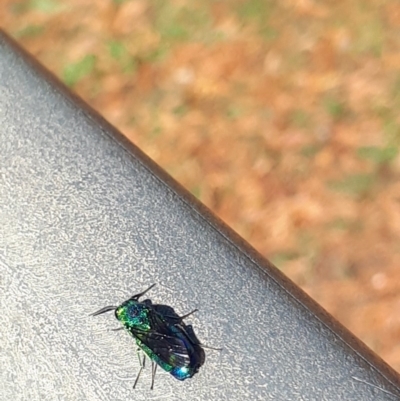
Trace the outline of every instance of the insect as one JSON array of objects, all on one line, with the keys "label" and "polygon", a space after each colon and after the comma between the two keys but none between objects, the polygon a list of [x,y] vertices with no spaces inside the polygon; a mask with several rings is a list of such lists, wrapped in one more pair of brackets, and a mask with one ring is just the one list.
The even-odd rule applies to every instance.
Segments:
[{"label": "insect", "polygon": [[145,355],[149,357],[152,362],[152,378],[151,389],[153,389],[157,365],[179,380],[184,380],[196,374],[205,361],[205,354],[201,344],[197,338],[191,325],[186,325],[182,320],[198,310],[196,309],[183,316],[178,316],[172,307],[166,305],[154,304],[148,299],[141,302],[138,300],[156,285],[154,284],[144,291],[133,296],[119,306],[107,306],[92,314],[93,317],[109,311],[115,311],[115,316],[124,326],[115,330],[126,329],[134,338],[137,345],[144,353],[143,360],[141,360],[138,352],[139,361],[141,366],[133,386],[135,388],[145,364]]}]

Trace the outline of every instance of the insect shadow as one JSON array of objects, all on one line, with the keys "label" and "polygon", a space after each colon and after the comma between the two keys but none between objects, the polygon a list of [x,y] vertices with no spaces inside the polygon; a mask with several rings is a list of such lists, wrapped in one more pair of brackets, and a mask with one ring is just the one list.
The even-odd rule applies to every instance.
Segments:
[{"label": "insect shadow", "polygon": [[[133,296],[118,306],[107,306],[90,315],[96,316],[113,310],[116,318],[121,322],[123,326],[112,330],[117,331],[125,329],[135,340],[138,347],[138,356],[140,368],[133,386],[135,388],[145,364],[146,356],[152,361],[152,376],[151,389],[154,389],[154,382],[157,366],[168,372],[178,380],[184,380],[193,376],[205,362],[205,353],[203,347],[217,350],[221,349],[206,346],[200,343],[191,325],[185,324],[183,320],[198,311],[196,309],[182,316],[178,315],[172,307],[164,304],[153,304],[150,298],[140,302],[139,299],[155,286],[155,283],[144,291]],[[139,350],[143,351],[143,359],[140,358]]]}]

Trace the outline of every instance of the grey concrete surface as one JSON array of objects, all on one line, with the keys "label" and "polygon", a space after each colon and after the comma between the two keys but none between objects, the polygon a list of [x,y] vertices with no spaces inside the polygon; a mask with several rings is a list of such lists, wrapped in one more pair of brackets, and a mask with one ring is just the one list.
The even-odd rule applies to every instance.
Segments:
[{"label": "grey concrete surface", "polygon": [[[358,341],[280,273],[212,215],[117,132],[49,75],[0,32],[0,400],[88,400],[318,400],[400,400],[399,376]],[[171,305],[180,315],[198,307],[199,312],[188,319],[203,343],[224,349],[220,352],[206,349],[206,363],[193,378],[180,382],[159,368],[154,391],[150,390],[150,366],[143,372],[136,390],[131,389],[139,368],[134,341],[123,331],[110,331],[119,324],[111,313],[89,318],[91,313],[106,305],[118,304],[153,283],[158,283],[148,296],[155,302]]]}]

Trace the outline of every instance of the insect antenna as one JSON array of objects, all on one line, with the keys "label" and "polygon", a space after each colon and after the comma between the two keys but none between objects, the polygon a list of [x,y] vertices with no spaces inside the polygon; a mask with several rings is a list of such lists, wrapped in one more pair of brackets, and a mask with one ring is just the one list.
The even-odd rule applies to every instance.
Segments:
[{"label": "insect antenna", "polygon": [[91,314],[88,316],[95,316],[111,311],[115,310],[118,307],[114,306],[107,306],[99,310],[98,311]]},{"label": "insect antenna", "polygon": [[155,375],[156,373],[157,368],[157,364],[152,361],[152,377],[151,388],[149,389],[153,390],[154,386]]},{"label": "insect antenna", "polygon": [[137,384],[141,373],[145,366],[145,363],[146,357],[147,356],[143,355],[143,360],[141,360],[140,355],[140,349],[138,349],[137,352],[138,360],[139,358],[140,369],[134,382],[133,387],[134,390]]},{"label": "insect antenna", "polygon": [[137,300],[145,294],[155,286],[156,285],[155,283],[153,284],[144,291],[138,294],[134,295],[129,299],[131,300]]}]

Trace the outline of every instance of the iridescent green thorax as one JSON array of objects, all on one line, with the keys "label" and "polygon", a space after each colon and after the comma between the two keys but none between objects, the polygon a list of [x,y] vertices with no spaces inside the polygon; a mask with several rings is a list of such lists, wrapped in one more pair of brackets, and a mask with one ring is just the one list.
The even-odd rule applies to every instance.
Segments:
[{"label": "iridescent green thorax", "polygon": [[149,318],[151,311],[147,306],[134,300],[128,300],[118,307],[115,311],[115,315],[118,320],[124,325],[126,329],[134,328],[141,331],[147,331],[151,329],[151,323]]}]

